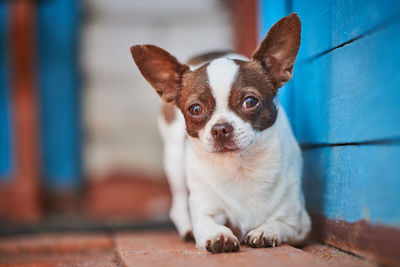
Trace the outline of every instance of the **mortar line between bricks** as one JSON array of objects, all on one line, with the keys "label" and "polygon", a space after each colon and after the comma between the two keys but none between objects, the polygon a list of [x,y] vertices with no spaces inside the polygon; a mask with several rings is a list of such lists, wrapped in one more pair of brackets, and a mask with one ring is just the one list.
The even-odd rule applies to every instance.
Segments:
[{"label": "mortar line between bricks", "polygon": [[119,250],[117,245],[116,236],[117,236],[115,232],[111,232],[113,233],[110,233],[110,238],[112,242],[113,246],[113,248],[115,256],[115,263],[119,265],[121,267],[123,267],[123,263],[122,256]]}]

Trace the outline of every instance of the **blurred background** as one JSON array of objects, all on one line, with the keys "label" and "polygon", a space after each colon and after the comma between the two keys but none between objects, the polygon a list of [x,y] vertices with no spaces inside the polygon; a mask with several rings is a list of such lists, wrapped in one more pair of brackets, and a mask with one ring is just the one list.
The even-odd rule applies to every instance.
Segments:
[{"label": "blurred background", "polygon": [[0,73],[1,125],[0,154],[0,220],[15,226],[22,223],[26,227],[50,221],[56,225],[65,223],[64,217],[76,218],[78,227],[83,220],[119,223],[143,221],[166,221],[170,200],[170,195],[162,167],[162,146],[156,122],[161,100],[140,74],[131,57],[129,47],[135,44],[155,44],[169,51],[183,62],[196,54],[212,50],[235,49],[249,55],[257,44],[256,2],[210,0],[204,1],[165,1],[47,0],[40,1],[16,0],[0,2]]},{"label": "blurred background", "polygon": [[[171,227],[168,217],[170,194],[162,167],[162,145],[158,132],[156,119],[160,105],[159,97],[142,77],[131,58],[129,51],[130,45],[148,43],[163,47],[183,62],[192,56],[206,51],[232,49],[249,57],[273,23],[292,12],[297,12],[302,20],[302,43],[295,67],[293,80],[279,91],[279,97],[288,114],[295,134],[301,145],[305,162],[303,184],[308,209],[313,217],[314,233],[319,239],[352,252],[366,251],[382,259],[394,258],[400,250],[400,163],[400,0],[307,1],[303,0],[205,0],[149,0],[145,1],[105,0],[2,0],[0,4],[0,235],[40,231],[78,229],[114,229],[144,227]],[[384,244],[395,244],[395,248],[387,249]]]}]

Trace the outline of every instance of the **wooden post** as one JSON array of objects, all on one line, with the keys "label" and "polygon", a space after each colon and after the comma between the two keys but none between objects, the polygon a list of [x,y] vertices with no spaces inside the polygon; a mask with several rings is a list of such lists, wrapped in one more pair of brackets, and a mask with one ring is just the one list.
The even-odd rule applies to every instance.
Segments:
[{"label": "wooden post", "polygon": [[11,69],[11,103],[13,119],[12,124],[14,136],[13,140],[14,160],[11,183],[6,186],[6,190],[3,190],[1,199],[0,212],[7,220],[18,222],[32,222],[37,221],[40,217],[41,212],[39,200],[39,169],[37,103],[37,99],[35,85],[35,1],[25,0],[9,1],[11,14],[9,23],[10,27],[9,45],[10,49]]},{"label": "wooden post", "polygon": [[230,2],[231,6],[231,12],[233,28],[234,36],[234,47],[237,52],[245,55],[250,57],[255,50],[258,44],[258,21],[257,0],[248,0],[244,1],[240,0],[234,0]]}]

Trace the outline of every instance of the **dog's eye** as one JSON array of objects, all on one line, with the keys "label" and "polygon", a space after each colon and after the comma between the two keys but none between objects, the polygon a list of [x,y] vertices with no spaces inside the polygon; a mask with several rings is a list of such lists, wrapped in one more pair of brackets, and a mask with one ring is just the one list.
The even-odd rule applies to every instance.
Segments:
[{"label": "dog's eye", "polygon": [[202,112],[202,107],[198,104],[194,104],[190,106],[188,110],[191,115],[193,116],[197,116],[201,114]]},{"label": "dog's eye", "polygon": [[250,96],[248,97],[246,97],[243,102],[242,107],[246,109],[253,108],[257,106],[259,102],[259,100],[254,97]]}]

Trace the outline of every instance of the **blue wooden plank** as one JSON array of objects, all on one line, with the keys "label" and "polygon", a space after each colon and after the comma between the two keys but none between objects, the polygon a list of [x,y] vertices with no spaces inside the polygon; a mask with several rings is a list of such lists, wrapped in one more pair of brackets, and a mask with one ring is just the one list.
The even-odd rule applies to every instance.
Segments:
[{"label": "blue wooden plank", "polygon": [[400,18],[400,1],[394,0],[345,0],[333,2],[332,25],[332,44],[337,45],[347,41],[387,21]]},{"label": "blue wooden plank", "polygon": [[332,103],[330,97],[332,80],[331,71],[331,56],[321,57],[319,60],[303,66],[298,64],[294,72],[293,84],[294,84],[292,93],[296,100],[293,104],[294,114],[295,114],[291,121],[295,135],[299,142],[304,143],[312,143],[327,142],[331,140],[329,137],[330,127],[329,121],[330,117],[329,108],[326,106]]},{"label": "blue wooden plank", "polygon": [[[332,88],[336,89],[332,91],[331,100],[336,104],[331,106],[330,112],[332,115],[330,121],[331,126],[330,135],[337,142],[377,139],[400,135],[400,66],[399,62],[400,54],[400,22],[398,24],[386,29],[337,51],[332,54]],[[343,62],[347,62],[347,66],[343,69]]]},{"label": "blue wooden plank", "polygon": [[[258,2],[259,9],[258,7],[259,29],[259,41],[261,42],[264,38],[269,30],[278,20],[292,12],[290,6],[289,1],[260,0]],[[294,98],[292,86],[290,82],[278,90],[278,98],[280,102],[284,108],[293,125],[295,113],[293,108],[294,104]]]},{"label": "blue wooden plank", "polygon": [[260,41],[262,40],[272,26],[276,22],[283,17],[291,13],[291,11],[287,1],[264,0],[258,0],[258,10],[259,14],[258,18],[260,34]]},{"label": "blue wooden plank", "polygon": [[323,1],[311,0],[307,1],[301,0],[293,0],[292,6],[294,12],[297,12],[302,20],[302,46],[299,55],[299,59],[303,60],[322,52],[337,46],[369,31],[379,25],[383,24],[387,21],[400,16],[400,1],[392,0],[387,0],[379,1],[373,0]]},{"label": "blue wooden plank", "polygon": [[[287,5],[291,1],[293,11],[298,13],[302,20],[302,43],[294,72],[294,79],[282,92],[281,98],[289,110],[294,109],[289,114],[296,135],[301,142],[320,143],[329,143],[354,142],[391,137],[400,135],[400,65],[397,60],[400,56],[400,25],[394,22],[356,41],[339,48],[313,61],[305,61],[312,56],[330,49],[364,33],[400,13],[400,1],[389,0],[379,1],[368,0],[330,1],[305,0],[279,1],[260,1],[261,11],[260,27],[262,37],[275,21],[289,12]],[[305,166],[304,185],[308,208],[312,213],[321,214],[333,219],[339,219],[352,222],[364,219],[374,223],[380,223],[400,227],[400,212],[396,204],[400,202],[398,173],[400,172],[400,146],[368,146],[329,147],[304,151]]]},{"label": "blue wooden plank", "polygon": [[316,214],[323,214],[329,218],[354,222],[360,220],[366,220],[374,224],[379,223],[400,227],[400,211],[398,207],[400,200],[400,181],[398,177],[400,170],[400,146],[371,146],[358,146],[330,147],[303,151],[305,165],[304,170],[303,186],[306,198],[307,207],[310,212]]},{"label": "blue wooden plank", "polygon": [[[351,105],[351,103],[343,103],[342,99],[353,101],[351,97],[354,89],[348,90],[347,98],[334,93],[339,92],[332,82],[342,83],[336,86],[345,86],[352,78],[348,75],[344,75],[345,81],[339,73],[345,74],[349,71],[348,66],[357,73],[357,65],[352,59],[358,56],[358,61],[367,60],[372,52],[367,48],[362,51],[349,52],[347,56],[343,56],[347,61],[335,57],[335,66],[330,65],[332,60],[323,58],[316,62],[310,63],[304,61],[312,56],[342,43],[363,33],[400,12],[400,1],[389,0],[379,1],[361,1],[357,0],[345,1],[319,1],[315,0],[271,1],[265,0],[260,2],[260,21],[261,37],[265,34],[269,27],[281,17],[291,12],[288,7],[288,2],[292,3],[293,12],[298,12],[302,20],[302,41],[297,62],[294,71],[294,80],[280,90],[279,98],[287,112],[295,133],[302,142],[344,142],[347,136],[343,131],[352,134],[352,138],[345,141],[362,141],[357,138],[359,132],[363,133],[359,138],[382,138],[398,134],[397,129],[389,124],[398,122],[390,113],[389,109],[382,106],[383,112],[376,112],[372,114],[371,101],[365,101],[360,106],[352,104],[359,112],[348,115],[342,114],[350,109],[340,109],[336,104],[341,101],[341,106]],[[379,122],[379,116],[384,115],[387,121],[382,131],[378,134],[378,129],[372,132],[364,126],[359,128],[358,132],[349,132],[349,123],[355,123],[359,117],[367,121],[367,116],[360,116],[365,110]],[[374,69],[368,68],[372,72],[376,72],[384,78],[392,81],[390,74],[399,77],[397,66],[389,68],[389,73],[384,69],[378,67],[380,60],[375,62],[371,59],[368,65],[377,65]],[[383,51],[383,57],[395,59],[397,51],[394,40],[388,44],[383,39],[381,46],[390,51]],[[360,68],[357,74],[364,76],[364,85],[371,82],[371,86],[379,86],[378,78],[373,81],[374,75],[365,75],[366,69]],[[341,111],[343,122],[339,121],[333,125],[330,120],[333,114],[337,109]],[[397,96],[393,89],[386,93],[388,98]],[[390,102],[392,106],[398,105],[393,98]],[[331,69],[337,74],[333,81]],[[397,41],[400,33],[394,32]],[[367,92],[366,96],[372,97],[371,93]],[[371,45],[370,49],[376,49],[376,46]],[[308,114],[304,116],[305,106]],[[333,93],[337,100],[331,98]],[[398,112],[395,107],[391,111]],[[364,90],[358,90],[359,94]]]},{"label": "blue wooden plank", "polygon": [[8,7],[5,2],[0,2],[0,181],[4,181],[11,177],[12,167],[12,153],[11,122],[10,118],[11,116],[9,91],[8,54],[7,40],[8,30],[7,32]]},{"label": "blue wooden plank", "polygon": [[79,103],[78,57],[79,0],[55,0],[40,2],[38,10],[39,52],[39,77],[41,108],[42,137],[44,164],[44,173],[46,184],[49,189],[75,189],[79,187],[81,175],[81,144]]},{"label": "blue wooden plank", "polygon": [[400,65],[397,60],[400,56],[400,23],[399,23],[345,46],[319,58],[312,62],[297,66],[294,80],[295,108],[296,119],[294,123],[295,134],[301,142],[328,143],[355,142],[400,136]]},{"label": "blue wooden plank", "polygon": [[307,1],[299,0],[293,0],[292,6],[293,8],[293,12],[297,12],[302,22],[302,39],[297,61],[301,61],[322,51],[324,51],[333,47],[332,38],[332,24],[334,23],[332,20],[332,13],[334,13],[334,1],[325,1],[311,0]]}]

